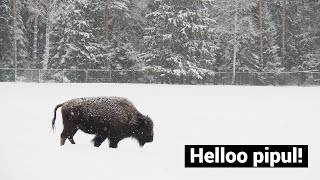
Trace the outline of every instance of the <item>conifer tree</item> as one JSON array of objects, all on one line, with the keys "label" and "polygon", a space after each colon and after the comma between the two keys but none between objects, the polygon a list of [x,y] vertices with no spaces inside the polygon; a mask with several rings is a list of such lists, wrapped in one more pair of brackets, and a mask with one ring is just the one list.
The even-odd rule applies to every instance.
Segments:
[{"label": "conifer tree", "polygon": [[139,42],[142,38],[142,31],[143,24],[141,14],[134,13],[138,8],[137,1],[121,0],[115,1],[110,1],[110,6],[109,39],[108,54],[108,58],[111,63],[111,69],[121,70],[136,69],[139,65],[140,61],[138,56],[139,54],[139,50],[141,46]]},{"label": "conifer tree", "polygon": [[60,12],[62,12],[57,16],[57,20],[53,25],[54,27],[52,31],[51,39],[50,60],[49,64],[51,68],[69,68],[92,69],[97,69],[104,68],[105,62],[105,49],[104,32],[103,17],[104,17],[102,1],[98,0],[91,1],[87,0],[79,0],[73,1],[67,0],[61,3],[63,7]]},{"label": "conifer tree", "polygon": [[202,80],[208,74],[212,73],[215,61],[215,55],[214,53],[217,48],[210,36],[209,25],[211,23],[208,11],[212,2],[204,0],[196,0],[192,1],[186,0],[152,0],[149,5],[151,12],[146,16],[147,20],[147,27],[145,30],[145,48],[144,59],[150,70],[157,73],[161,73],[176,79],[186,79],[184,78]]},{"label": "conifer tree", "polygon": [[0,0],[0,25],[1,23],[0,32],[0,67],[14,67],[14,35],[13,20],[13,16],[12,5],[9,0]]}]

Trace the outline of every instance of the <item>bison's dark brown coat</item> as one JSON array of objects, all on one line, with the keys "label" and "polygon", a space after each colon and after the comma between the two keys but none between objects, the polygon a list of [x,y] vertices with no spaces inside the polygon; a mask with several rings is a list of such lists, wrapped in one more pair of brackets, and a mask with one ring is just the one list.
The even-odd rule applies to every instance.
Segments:
[{"label": "bison's dark brown coat", "polygon": [[97,97],[95,98],[83,98],[73,99],[57,106],[54,111],[54,118],[52,122],[53,129],[55,125],[56,113],[57,109],[61,107],[64,128],[61,134],[61,145],[64,145],[67,137],[72,144],[75,144],[73,137],[79,128],[83,132],[96,135],[93,140],[94,146],[99,147],[105,139],[109,138],[109,146],[112,148],[116,148],[119,141],[125,138],[130,137],[136,138],[141,146],[148,142],[153,142],[153,121],[147,116],[142,115],[128,99],[117,97]]}]

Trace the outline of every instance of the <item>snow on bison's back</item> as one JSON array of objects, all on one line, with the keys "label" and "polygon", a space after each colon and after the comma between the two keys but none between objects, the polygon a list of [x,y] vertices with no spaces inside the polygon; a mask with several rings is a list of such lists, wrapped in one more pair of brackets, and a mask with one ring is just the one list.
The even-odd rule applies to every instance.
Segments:
[{"label": "snow on bison's back", "polygon": [[64,129],[61,135],[61,145],[64,145],[66,139],[68,138],[71,143],[75,144],[73,137],[79,128],[83,132],[96,135],[93,142],[96,147],[99,147],[105,139],[109,139],[109,146],[112,148],[116,148],[119,141],[128,137],[132,137],[138,140],[140,146],[153,141],[153,122],[149,117],[142,114],[136,109],[132,102],[125,98],[117,97],[96,97],[94,98],[83,98],[73,99],[61,104],[57,105],[54,111],[54,118],[52,122],[52,127],[54,128],[56,116],[56,110],[61,107]]}]

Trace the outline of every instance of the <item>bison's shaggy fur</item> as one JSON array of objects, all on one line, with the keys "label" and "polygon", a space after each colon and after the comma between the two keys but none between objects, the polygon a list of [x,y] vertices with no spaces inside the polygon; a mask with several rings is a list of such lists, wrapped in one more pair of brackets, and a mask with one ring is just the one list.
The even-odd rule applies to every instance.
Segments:
[{"label": "bison's shaggy fur", "polygon": [[93,140],[94,146],[98,147],[103,143],[105,139],[109,139],[109,146],[112,148],[117,148],[118,142],[127,137],[132,137],[138,140],[141,147],[146,143],[153,141],[153,121],[147,116],[142,115],[129,100],[125,98],[115,97],[97,97],[95,98],[83,98],[73,99],[61,104],[57,105],[54,111],[54,118],[52,121],[52,129],[55,126],[56,112],[58,108],[62,107],[61,112],[62,112],[63,124],[64,128],[61,134],[61,140],[60,144],[63,145],[68,137],[70,143],[75,144],[73,137],[77,131],[79,129],[86,133],[95,134],[95,136]]}]

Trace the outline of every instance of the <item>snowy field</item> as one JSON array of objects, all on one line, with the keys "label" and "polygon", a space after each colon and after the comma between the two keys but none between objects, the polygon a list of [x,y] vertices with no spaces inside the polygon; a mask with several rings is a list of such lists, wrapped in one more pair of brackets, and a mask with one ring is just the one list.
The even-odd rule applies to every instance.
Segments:
[{"label": "snowy field", "polygon": [[[108,84],[48,84],[0,83],[0,180],[55,180],[72,179],[76,180],[101,179],[138,179],[142,180],[167,179],[179,179],[272,180],[313,180],[320,179],[320,129],[320,87],[243,87],[221,86],[186,86],[152,85]],[[76,145],[71,145],[68,140],[65,146],[59,146],[62,123],[61,114],[59,108],[55,133],[51,129],[51,123],[54,107],[58,104],[77,97],[90,97],[93,96],[121,96],[129,98],[142,113],[148,115],[153,119],[155,126],[154,142],[141,149],[135,140],[127,139],[120,142],[118,149],[109,149],[107,140],[97,149],[91,143],[92,135],[85,134],[79,131],[75,136]],[[184,148],[186,144],[304,144],[309,145],[309,169],[184,169]]]}]

